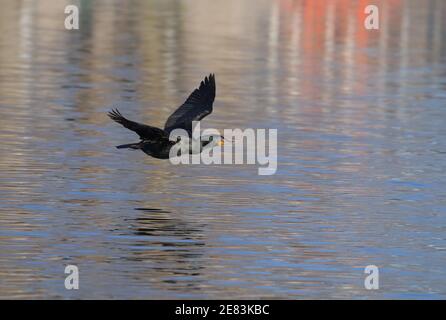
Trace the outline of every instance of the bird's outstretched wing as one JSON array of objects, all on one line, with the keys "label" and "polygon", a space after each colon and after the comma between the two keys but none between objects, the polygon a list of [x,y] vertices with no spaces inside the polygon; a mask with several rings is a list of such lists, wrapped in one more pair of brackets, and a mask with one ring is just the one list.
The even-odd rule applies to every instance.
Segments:
[{"label": "bird's outstretched wing", "polygon": [[166,133],[161,129],[154,127],[138,123],[127,119],[116,109],[108,113],[108,116],[113,120],[122,125],[126,128],[133,131],[139,135],[142,140],[158,140],[166,137]]},{"label": "bird's outstretched wing", "polygon": [[199,121],[212,112],[212,108],[216,93],[215,74],[211,74],[203,80],[198,88],[193,91],[183,105],[180,106],[174,113],[170,115],[165,124],[164,130],[169,134],[173,130],[178,128],[186,130],[190,135],[192,131],[192,121]]}]

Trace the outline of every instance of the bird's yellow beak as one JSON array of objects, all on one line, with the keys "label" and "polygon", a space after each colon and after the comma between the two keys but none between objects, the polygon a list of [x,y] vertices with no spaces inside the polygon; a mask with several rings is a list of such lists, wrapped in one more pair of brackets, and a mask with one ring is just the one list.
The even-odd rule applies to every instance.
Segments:
[{"label": "bird's yellow beak", "polygon": [[219,146],[223,146],[224,144],[224,140],[222,139],[221,138],[217,144]]}]

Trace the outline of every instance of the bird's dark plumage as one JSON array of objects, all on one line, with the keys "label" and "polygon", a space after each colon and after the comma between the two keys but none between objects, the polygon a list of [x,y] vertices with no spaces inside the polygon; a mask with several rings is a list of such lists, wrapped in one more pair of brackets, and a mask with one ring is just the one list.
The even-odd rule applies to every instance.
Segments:
[{"label": "bird's dark plumage", "polygon": [[203,80],[198,88],[193,91],[185,102],[171,115],[170,115],[165,124],[164,130],[168,133],[175,129],[180,128],[186,130],[191,136],[192,130],[192,121],[198,121],[212,113],[213,108],[212,108],[216,93],[215,74],[211,74]]},{"label": "bird's dark plumage", "polygon": [[[126,128],[133,131],[139,135],[141,141],[137,143],[128,144],[117,146],[118,149],[126,148],[135,149],[140,149],[147,154],[156,158],[165,159],[169,157],[170,148],[177,142],[169,140],[169,134],[175,129],[185,129],[191,138],[192,132],[192,121],[199,121],[211,113],[212,113],[212,108],[216,93],[215,74],[211,74],[203,80],[198,88],[193,91],[188,98],[167,120],[165,124],[164,130],[159,128],[143,124],[126,119],[117,109],[108,113],[109,117]],[[201,146],[209,144],[209,141],[204,141]]]},{"label": "bird's dark plumage", "polygon": [[155,140],[166,137],[166,132],[161,129],[143,124],[142,124],[129,120],[122,116],[120,112],[116,109],[108,113],[109,117],[126,128],[133,131],[138,134],[141,140]]}]

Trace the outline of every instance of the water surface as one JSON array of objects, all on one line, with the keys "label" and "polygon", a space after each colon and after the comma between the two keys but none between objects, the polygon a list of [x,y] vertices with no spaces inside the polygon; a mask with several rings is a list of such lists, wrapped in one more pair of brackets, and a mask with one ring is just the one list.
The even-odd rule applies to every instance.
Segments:
[{"label": "water surface", "polygon": [[[0,298],[130,298],[134,299],[189,298],[446,298],[446,176],[446,118],[445,1],[380,1],[380,31],[366,31],[363,26],[365,1],[226,1],[80,1],[80,31],[64,30],[64,1],[2,1],[0,20]],[[115,145],[137,141],[136,136],[108,119],[105,112],[117,106],[127,117],[161,127],[169,114],[181,103],[204,76],[212,72],[217,76],[217,94],[213,114],[203,121],[202,128],[278,128],[278,172],[271,176],[257,176],[257,166],[206,165],[178,166],[131,151],[114,149]],[[75,263],[80,270],[80,290],[70,291],[64,289],[64,266]],[[364,267],[376,264],[380,269],[380,289],[372,292],[364,289]]]}]

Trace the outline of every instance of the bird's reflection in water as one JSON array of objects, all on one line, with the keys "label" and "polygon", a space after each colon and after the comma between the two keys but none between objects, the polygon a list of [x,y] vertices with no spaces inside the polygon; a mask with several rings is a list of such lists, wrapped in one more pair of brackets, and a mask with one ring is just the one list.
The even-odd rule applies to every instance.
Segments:
[{"label": "bird's reflection in water", "polygon": [[194,221],[188,221],[181,219],[177,213],[173,213],[167,210],[154,208],[144,208],[140,207],[134,209],[142,213],[136,217],[127,220],[130,225],[130,229],[134,235],[140,236],[136,242],[131,246],[137,250],[132,250],[127,260],[149,263],[150,267],[144,269],[142,276],[147,276],[154,280],[151,285],[160,286],[165,290],[168,284],[168,289],[177,291],[200,290],[200,280],[201,272],[204,267],[204,257],[203,251],[205,244],[205,236],[203,232],[205,225]]},{"label": "bird's reflection in water", "polygon": [[166,210],[154,208],[135,208],[135,210],[150,212],[161,213],[171,213],[171,212]]}]

